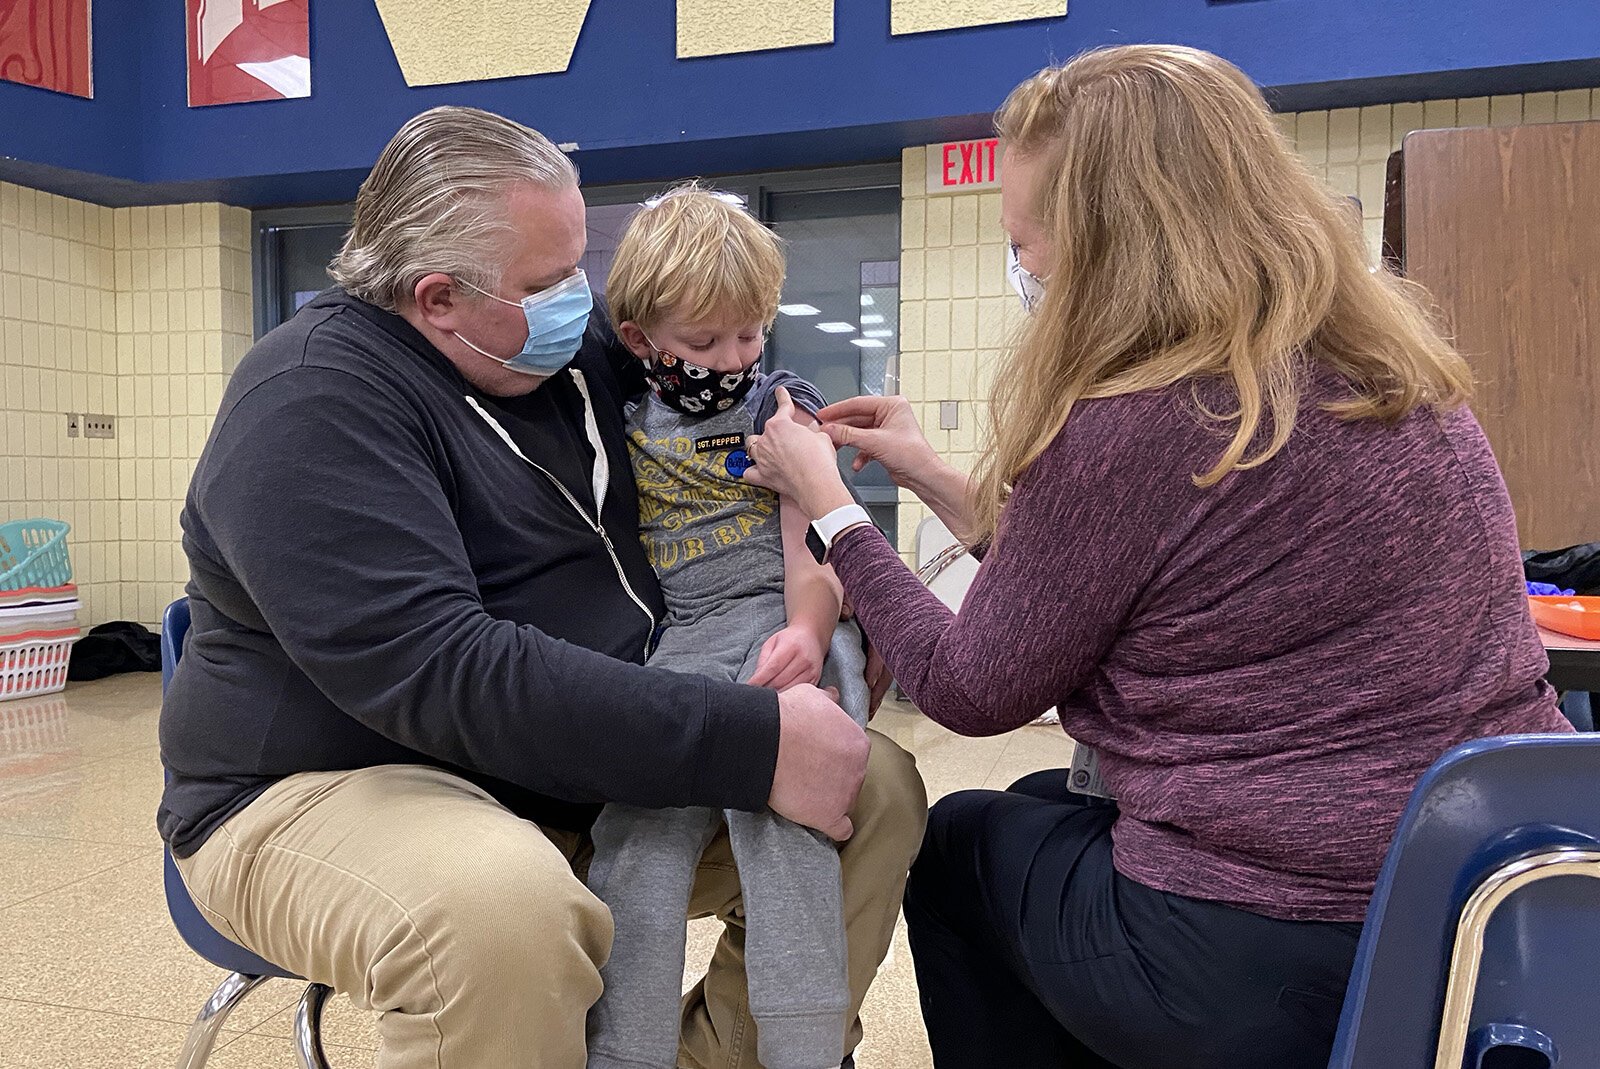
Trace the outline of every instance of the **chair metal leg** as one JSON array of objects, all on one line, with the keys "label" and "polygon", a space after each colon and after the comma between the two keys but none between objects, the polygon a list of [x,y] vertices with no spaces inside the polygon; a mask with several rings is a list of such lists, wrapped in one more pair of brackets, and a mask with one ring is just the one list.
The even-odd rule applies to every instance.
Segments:
[{"label": "chair metal leg", "polygon": [[[1469,897],[1458,918],[1442,1011],[1435,1069],[1457,1069],[1465,1064],[1474,1001],[1484,953],[1486,930],[1497,908],[1525,886],[1550,878],[1568,876],[1600,878],[1600,850],[1574,847],[1559,847],[1511,861],[1486,876]],[[1552,1057],[1545,1064],[1555,1064]]]},{"label": "chair metal leg", "polygon": [[267,977],[231,973],[220,984],[204,1005],[191,1026],[177,1063],[177,1069],[203,1069],[213,1049],[217,1035],[229,1014],[250,992],[266,981]]},{"label": "chair metal leg", "polygon": [[328,986],[311,982],[306,988],[296,1008],[294,1023],[295,1045],[298,1060],[303,1069],[331,1069],[325,1055],[321,1037],[321,1020],[324,1007],[332,992]]}]

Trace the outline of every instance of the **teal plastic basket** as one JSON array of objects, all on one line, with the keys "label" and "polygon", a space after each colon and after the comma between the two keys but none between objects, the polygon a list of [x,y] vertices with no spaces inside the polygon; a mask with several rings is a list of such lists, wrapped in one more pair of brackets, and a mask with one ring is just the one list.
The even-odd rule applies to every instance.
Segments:
[{"label": "teal plastic basket", "polygon": [[64,586],[72,581],[72,572],[67,545],[67,534],[71,526],[65,522],[49,519],[28,519],[0,524],[0,593],[36,587],[47,588]]}]

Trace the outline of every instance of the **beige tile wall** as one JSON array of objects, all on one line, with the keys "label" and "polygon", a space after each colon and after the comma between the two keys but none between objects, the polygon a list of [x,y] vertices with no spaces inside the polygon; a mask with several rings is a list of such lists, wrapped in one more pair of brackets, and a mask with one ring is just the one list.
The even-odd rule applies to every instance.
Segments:
[{"label": "beige tile wall", "polygon": [[0,182],[0,424],[0,522],[42,516],[61,519],[72,525],[69,542],[86,617],[98,621],[120,617],[119,579],[121,532],[116,505],[121,495],[117,440],[66,438],[64,412],[115,413],[117,393],[113,211]]},{"label": "beige tile wall", "polygon": [[[1022,321],[1022,312],[1005,274],[1005,249],[998,191],[926,196],[926,149],[914,147],[903,152],[902,189],[901,333],[899,363],[900,389],[916,409],[920,422],[937,450],[955,465],[969,471],[977,455],[980,431],[986,414],[989,376],[1000,363],[1007,341]],[[916,527],[928,513],[916,500],[903,492],[899,516],[899,546],[908,558],[914,554]],[[959,400],[957,429],[940,430],[939,400]]]},{"label": "beige tile wall", "polygon": [[[251,327],[248,211],[212,204],[111,210],[0,182],[0,414],[4,452],[0,473],[0,520],[45,514],[73,524],[70,545],[88,623],[127,618],[153,626],[186,577],[175,518],[229,370],[250,343]],[[65,411],[107,413],[117,418],[116,439],[66,438]]]},{"label": "beige tile wall", "polygon": [[1279,114],[1279,126],[1314,170],[1340,193],[1360,198],[1369,246],[1375,258],[1380,247],[1384,184],[1388,156],[1412,130],[1493,125],[1500,126],[1600,118],[1600,90],[1578,90],[1561,92],[1412,102],[1372,107]]},{"label": "beige tile wall", "polygon": [[[1004,237],[999,224],[999,195],[993,191],[928,196],[925,189],[926,148],[916,147],[903,151],[900,383],[935,447],[952,463],[968,471],[976,458],[991,377],[1003,364],[1007,337],[1020,323],[1020,307],[1004,276]],[[1276,119],[1313,170],[1343,194],[1360,197],[1369,245],[1375,259],[1380,243],[1386,160],[1408,132],[1418,129],[1600,119],[1600,89],[1567,92],[1413,102],[1371,107],[1281,114]],[[900,547],[910,559],[916,528],[929,513],[913,498],[903,492],[900,511]],[[938,431],[939,400],[959,401],[959,430]]]},{"label": "beige tile wall", "polygon": [[165,605],[180,593],[188,573],[177,520],[187,486],[229,374],[252,340],[249,212],[213,203],[119,209],[115,221],[116,322],[119,497],[117,526],[122,533],[117,570],[122,616],[153,625]]}]

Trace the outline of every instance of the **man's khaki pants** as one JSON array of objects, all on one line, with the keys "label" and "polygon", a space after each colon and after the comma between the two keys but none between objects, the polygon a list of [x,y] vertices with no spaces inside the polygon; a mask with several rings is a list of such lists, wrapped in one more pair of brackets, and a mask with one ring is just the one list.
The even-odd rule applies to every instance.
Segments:
[{"label": "man's khaki pants", "polygon": [[[574,870],[587,864],[587,841],[574,833],[542,830],[510,813],[479,788],[446,772],[425,766],[391,765],[346,772],[298,774],[279,782],[225,824],[179,868],[196,903],[220,932],[283,968],[332,987],[362,1008],[380,1013],[380,1069],[580,1069],[585,1065],[585,1016],[601,992],[600,970],[612,945],[612,918]],[[874,732],[868,775],[853,817],[856,835],[841,850],[853,1023],[846,1050],[860,1039],[859,1008],[892,938],[909,866],[922,840],[927,808],[924,789],[910,754]],[[718,916],[726,926],[705,979],[685,998],[681,1062],[692,1069],[744,1069],[758,1065],[755,1023],[748,1010],[743,964],[744,926],[739,882],[725,829],[707,850],[696,877],[690,916]]]}]

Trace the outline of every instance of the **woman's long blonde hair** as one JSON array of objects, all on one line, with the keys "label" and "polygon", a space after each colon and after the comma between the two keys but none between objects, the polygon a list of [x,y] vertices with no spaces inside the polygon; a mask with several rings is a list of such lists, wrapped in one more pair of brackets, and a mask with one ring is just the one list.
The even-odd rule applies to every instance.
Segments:
[{"label": "woman's long blonde hair", "polygon": [[1009,363],[996,375],[985,451],[978,464],[974,503],[980,538],[993,534],[1010,487],[1061,430],[1077,401],[1164,387],[1186,379],[1211,379],[1230,387],[1236,403],[1205,414],[1233,433],[1213,466],[1195,479],[1202,488],[1273,458],[1290,437],[1309,367],[1321,364],[1349,381],[1352,396],[1328,407],[1342,418],[1398,421],[1420,405],[1459,405],[1471,392],[1468,367],[1430,322],[1417,289],[1387,272],[1370,272],[1362,234],[1344,200],[1311,175],[1277,130],[1262,95],[1240,70],[1213,54],[1178,46],[1132,45],[1093,51],[1031,77],[1012,92],[996,118],[1005,147],[1041,168],[1039,202],[1031,206],[1054,248],[1048,286]]}]

